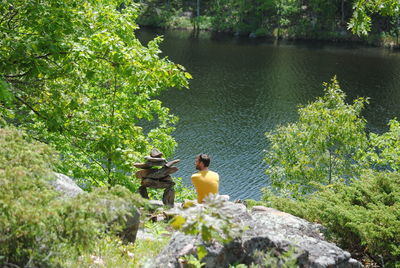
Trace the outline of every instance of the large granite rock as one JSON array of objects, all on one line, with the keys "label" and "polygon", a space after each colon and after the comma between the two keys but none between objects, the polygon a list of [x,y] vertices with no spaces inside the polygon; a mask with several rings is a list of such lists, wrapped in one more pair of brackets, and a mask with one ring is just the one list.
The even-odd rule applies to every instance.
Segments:
[{"label": "large granite rock", "polygon": [[[133,242],[135,241],[140,221],[140,214],[137,208],[129,202],[125,201],[103,199],[99,201],[101,206],[105,208],[110,211],[115,212],[115,219],[109,223],[111,224],[117,220],[123,222],[123,229],[120,234],[123,239],[128,242]],[[73,198],[80,194],[85,192],[75,183],[73,179],[63,174],[55,173],[55,179],[49,182],[51,185],[66,198]],[[121,216],[117,216],[121,210],[128,211],[129,213],[125,215]]]},{"label": "large granite rock", "polygon": [[131,207],[131,212],[132,214],[128,216],[125,216],[125,219],[126,223],[124,228],[120,234],[122,238],[126,241],[133,243],[135,242],[140,222],[140,213],[136,207]]},{"label": "large granite rock", "polygon": [[[288,251],[292,252],[291,258],[295,259],[299,267],[312,267],[318,268],[326,267],[357,268],[362,266],[359,262],[351,258],[350,253],[341,249],[334,244],[326,241],[323,236],[322,231],[322,226],[308,222],[303,219],[294,216],[274,209],[260,206],[256,207],[249,213],[244,205],[228,202],[220,209],[227,215],[232,216],[232,221],[248,227],[241,237],[225,245],[216,242],[206,245],[207,254],[202,261],[206,263],[206,267],[227,267],[231,264],[238,263],[249,265],[253,263],[265,268],[263,260],[260,256],[259,252],[274,252],[278,256],[283,253]],[[152,267],[182,267],[182,257],[189,254],[197,255],[197,245],[204,245],[202,240],[198,237],[189,236],[177,231],[172,237],[169,244],[159,255],[154,262]],[[176,207],[168,212],[170,216],[177,214],[184,214],[186,210],[179,210]],[[194,206],[192,209],[199,209]]]},{"label": "large granite rock", "polygon": [[83,192],[84,192],[75,182],[74,180],[67,176],[63,174],[58,173],[54,173],[55,175],[55,179],[49,182],[54,187],[56,191],[60,192],[63,196],[68,197],[74,197]]}]

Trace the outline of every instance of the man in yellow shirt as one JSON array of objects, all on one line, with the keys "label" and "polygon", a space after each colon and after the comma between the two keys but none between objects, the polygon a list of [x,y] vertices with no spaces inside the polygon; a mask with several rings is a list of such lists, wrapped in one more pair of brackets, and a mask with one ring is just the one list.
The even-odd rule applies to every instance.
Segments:
[{"label": "man in yellow shirt", "polygon": [[210,158],[205,154],[200,154],[196,156],[196,162],[195,160],[196,169],[200,171],[196,173],[191,176],[192,182],[196,189],[198,196],[198,203],[202,203],[204,199],[209,193],[218,194],[219,186],[219,174],[208,169],[210,162]]}]

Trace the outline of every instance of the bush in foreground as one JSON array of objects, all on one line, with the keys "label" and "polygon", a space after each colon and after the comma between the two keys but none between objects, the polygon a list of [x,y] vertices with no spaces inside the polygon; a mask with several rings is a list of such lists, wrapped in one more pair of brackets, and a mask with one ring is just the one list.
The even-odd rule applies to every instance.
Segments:
[{"label": "bush in foreground", "polygon": [[8,128],[0,128],[0,181],[0,266],[10,266],[14,265],[30,267],[52,267],[57,266],[57,262],[65,257],[77,256],[84,251],[90,251],[101,238],[108,234],[120,231],[122,227],[121,220],[130,213],[128,209],[108,210],[107,206],[103,206],[101,200],[110,200],[118,204],[137,204],[139,199],[132,195],[127,189],[120,186],[109,190],[103,189],[98,189],[91,193],[84,193],[73,199],[67,200],[62,199],[59,193],[55,192],[47,181],[52,179],[52,166],[55,162],[55,153],[47,145],[37,142],[31,142],[19,131]]},{"label": "bush in foreground", "polygon": [[339,184],[328,186],[322,190],[299,200],[274,196],[269,192],[264,192],[264,201],[267,201],[268,205],[314,222],[318,222],[327,227],[329,238],[350,250],[361,251],[373,258],[377,263],[391,267],[400,267],[400,174],[387,172],[369,172],[362,175],[360,180],[356,180],[349,185]]}]

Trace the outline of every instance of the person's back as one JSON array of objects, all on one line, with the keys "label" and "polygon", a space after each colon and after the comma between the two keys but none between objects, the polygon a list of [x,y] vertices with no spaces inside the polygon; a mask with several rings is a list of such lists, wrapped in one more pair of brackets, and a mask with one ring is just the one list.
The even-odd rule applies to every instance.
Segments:
[{"label": "person's back", "polygon": [[200,204],[209,193],[218,194],[219,188],[219,175],[215,172],[208,170],[204,170],[196,173],[192,175],[191,180],[192,178],[192,182],[196,189],[198,196],[198,201]]},{"label": "person's back", "polygon": [[214,194],[218,194],[219,188],[219,175],[215,172],[209,170],[208,167],[210,163],[210,158],[205,154],[196,155],[195,168],[200,171],[191,176],[192,182],[196,189],[198,195],[197,199],[199,203],[202,203],[205,197],[211,193]]}]

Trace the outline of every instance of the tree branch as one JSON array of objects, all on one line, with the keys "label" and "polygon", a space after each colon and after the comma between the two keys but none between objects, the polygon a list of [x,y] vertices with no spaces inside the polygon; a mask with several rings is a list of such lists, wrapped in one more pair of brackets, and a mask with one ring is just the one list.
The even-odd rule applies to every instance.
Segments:
[{"label": "tree branch", "polygon": [[11,22],[18,13],[18,10],[17,10],[10,16],[12,17],[8,20],[7,24],[9,28],[10,30],[11,28],[10,22],[11,24]]},{"label": "tree branch", "polygon": [[29,70],[25,72],[20,74],[12,75],[3,75],[4,77],[9,78],[15,78],[22,77],[26,75],[31,71]]},{"label": "tree branch", "polygon": [[50,52],[43,55],[39,55],[34,57],[34,58],[39,59],[44,58],[48,58],[48,56],[55,55],[59,55],[57,54],[64,55],[65,55],[69,52],[61,51],[60,52],[54,53],[50,53]]},{"label": "tree branch", "polygon": [[19,101],[26,106],[39,117],[43,119],[48,120],[48,118],[44,116],[33,108],[32,106],[21,98],[15,95],[13,96]]},{"label": "tree branch", "polygon": [[[90,156],[87,152],[74,142],[72,141],[64,134],[63,133],[64,138],[69,141],[69,143],[73,146],[78,149],[90,159],[99,166],[100,166],[102,170],[106,173],[108,173],[107,172],[100,162],[99,162]],[[21,98],[17,96],[14,97],[26,106],[31,110],[39,117],[47,121],[48,121],[48,118],[44,116],[37,111],[29,104]],[[99,182],[95,179],[93,177],[93,179],[98,186],[100,186]],[[60,126],[64,133],[66,129],[62,126]]]}]

